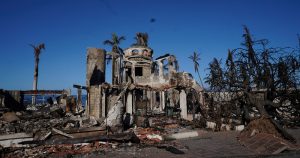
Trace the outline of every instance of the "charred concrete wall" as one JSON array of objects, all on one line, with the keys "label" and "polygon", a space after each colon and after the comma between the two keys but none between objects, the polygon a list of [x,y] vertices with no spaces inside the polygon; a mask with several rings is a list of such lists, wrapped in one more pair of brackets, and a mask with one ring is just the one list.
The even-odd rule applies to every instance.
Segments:
[{"label": "charred concrete wall", "polygon": [[101,84],[105,82],[105,71],[106,59],[105,61],[106,56],[106,52],[104,49],[92,48],[88,48],[87,53],[87,67],[86,82],[88,89],[88,102],[86,111],[88,115],[95,116],[93,117],[100,118],[102,114],[101,108],[102,104],[102,91]]},{"label": "charred concrete wall", "polygon": [[86,81],[87,87],[95,85],[99,85],[104,82],[105,82],[105,72],[106,62],[105,58],[106,56],[106,52],[104,49],[92,48],[88,48],[87,53],[87,68]]},{"label": "charred concrete wall", "polygon": [[102,90],[101,86],[91,86],[90,88],[89,86],[88,102],[89,102],[88,111],[89,115],[92,116],[97,117],[95,118],[100,118],[102,114],[102,107],[101,109],[102,101]]}]

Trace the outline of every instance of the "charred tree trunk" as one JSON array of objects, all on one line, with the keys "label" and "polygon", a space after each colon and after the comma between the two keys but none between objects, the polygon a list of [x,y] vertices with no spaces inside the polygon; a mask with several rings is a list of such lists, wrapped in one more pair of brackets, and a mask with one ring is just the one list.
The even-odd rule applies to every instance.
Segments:
[{"label": "charred tree trunk", "polygon": [[112,56],[112,84],[115,85],[116,83],[115,70],[115,64],[116,66],[115,62],[116,58],[115,60],[115,53],[113,49]]},{"label": "charred tree trunk", "polygon": [[[37,91],[35,90],[37,90],[38,78],[38,71],[39,57],[36,57],[35,60],[34,76],[33,85],[33,90]],[[35,93],[32,97],[32,104],[36,104],[36,95]]]},{"label": "charred tree trunk", "polygon": [[261,116],[259,117],[264,118],[265,118],[269,119],[272,123],[285,139],[287,139],[293,142],[297,141],[293,137],[293,136],[286,132],[287,131],[283,128],[269,115],[264,106],[267,105],[273,106],[275,107],[279,105],[268,100],[264,100],[256,98],[254,95],[255,94],[247,93],[246,91],[246,95],[248,99],[249,103],[255,106],[259,112]]},{"label": "charred tree trunk", "polygon": [[203,89],[204,87],[203,82],[199,72],[198,70],[197,72],[201,85]]},{"label": "charred tree trunk", "polygon": [[259,112],[262,118],[263,117],[269,118],[269,115],[264,107],[265,105],[269,103],[269,102],[266,101],[255,97],[254,94],[248,93],[250,92],[245,92],[246,96],[247,99],[250,105],[254,105],[257,109]]},{"label": "charred tree trunk", "polygon": [[112,51],[112,83],[113,85],[117,84],[116,68],[116,57],[118,54],[119,53],[118,49],[120,49],[116,46],[113,46]]}]

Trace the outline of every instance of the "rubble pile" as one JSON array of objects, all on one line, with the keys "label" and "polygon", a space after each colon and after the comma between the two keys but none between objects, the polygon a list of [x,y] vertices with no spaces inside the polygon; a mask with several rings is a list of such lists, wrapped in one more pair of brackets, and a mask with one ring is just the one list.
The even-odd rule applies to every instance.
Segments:
[{"label": "rubble pile", "polygon": [[10,158],[19,157],[64,157],[69,155],[88,154],[86,153],[97,152],[103,152],[112,148],[116,146],[114,143],[109,143],[97,141],[98,142],[88,143],[71,144],[55,145],[47,145],[39,146],[32,148],[23,149],[10,152],[4,156],[7,157],[12,157]]},{"label": "rubble pile", "polygon": [[135,131],[136,135],[137,133],[137,137],[141,140],[141,144],[142,143],[149,145],[157,144],[162,142],[163,140],[162,134],[164,134],[164,132],[159,130],[157,130],[153,128],[139,128],[135,129]]},{"label": "rubble pile", "polygon": [[295,145],[296,141],[295,138],[288,133],[279,125],[273,120],[269,118],[265,117],[262,117],[251,121],[245,129],[239,134],[238,138],[241,144],[252,150],[258,154],[277,154],[285,150],[299,150],[299,148]]},{"label": "rubble pile", "polygon": [[[149,146],[154,146],[160,149],[166,150],[175,154],[184,154],[183,150],[187,150],[186,148],[174,140],[174,138],[170,139],[175,134],[179,134],[189,131],[193,131],[192,123],[190,122],[175,118],[163,116],[151,116],[144,120],[148,120],[148,126],[138,127],[135,125],[125,131],[121,131],[121,133],[115,132],[121,130],[116,128],[124,128],[122,127],[101,127],[99,123],[102,120],[98,120],[91,116],[90,117],[75,115],[71,113],[67,113],[57,105],[51,106],[47,105],[43,107],[38,105],[36,108],[29,107],[27,111],[15,112],[8,112],[3,114],[1,118],[1,131],[0,135],[1,151],[1,156],[6,157],[54,157],[58,156],[63,157],[70,155],[82,155],[94,152],[103,153],[125,147],[135,146],[141,148]],[[185,137],[186,132],[183,138],[194,137],[194,135]]]},{"label": "rubble pile", "polygon": [[80,116],[75,116],[71,113],[66,113],[63,108],[58,105],[53,106],[35,107],[36,108],[29,107],[30,110],[18,112],[8,112],[3,114],[0,121],[0,134],[8,134],[24,132],[27,133],[32,133],[34,134],[39,131],[48,131],[52,128],[63,129],[77,128],[80,126],[90,126],[89,122],[86,122],[91,118],[80,118]]},{"label": "rubble pile", "polygon": [[278,137],[282,137],[281,133],[278,131],[271,121],[267,118],[260,118],[255,120],[254,120],[249,123],[248,125],[240,134],[241,137],[250,137],[256,134],[257,133],[266,133],[274,135]]},{"label": "rubble pile", "polygon": [[[35,141],[43,141],[47,139],[60,139],[63,137],[73,137],[72,135],[66,133],[76,133],[76,130],[97,126],[98,124],[97,120],[91,116],[87,116],[79,115],[82,113],[70,113],[65,111],[65,107],[56,104],[54,105],[45,104],[43,105],[28,105],[26,109],[27,110],[15,112],[14,111],[8,112],[2,112],[0,115],[0,150],[6,151],[12,147],[21,147],[21,151],[25,147],[34,146],[38,144],[32,143]],[[32,142],[27,144],[21,142],[27,142]]]}]

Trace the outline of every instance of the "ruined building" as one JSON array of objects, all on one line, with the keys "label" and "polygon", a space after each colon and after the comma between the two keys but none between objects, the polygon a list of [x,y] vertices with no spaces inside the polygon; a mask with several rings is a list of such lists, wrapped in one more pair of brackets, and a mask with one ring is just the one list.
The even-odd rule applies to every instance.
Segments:
[{"label": "ruined building", "polygon": [[113,66],[115,69],[112,75],[112,84],[105,83],[106,67],[106,58],[107,54],[104,49],[92,48],[88,48],[87,53],[87,71],[86,80],[88,95],[86,111],[88,115],[98,118],[106,118],[107,125],[116,125],[120,123],[124,114],[135,116],[145,116],[151,114],[159,114],[172,115],[177,113],[182,119],[190,119],[193,117],[192,112],[195,112],[195,107],[197,108],[204,104],[202,98],[203,90],[188,72],[177,72],[178,68],[178,64],[175,56],[168,54],[159,57],[154,60],[153,57],[154,52],[151,48],[147,46],[146,40],[137,33],[137,43],[119,53],[112,52],[116,59]]}]

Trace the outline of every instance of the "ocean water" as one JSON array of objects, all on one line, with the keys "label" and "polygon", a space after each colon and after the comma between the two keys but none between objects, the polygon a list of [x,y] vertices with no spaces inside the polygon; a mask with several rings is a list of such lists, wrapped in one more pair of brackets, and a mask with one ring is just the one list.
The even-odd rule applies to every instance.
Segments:
[{"label": "ocean water", "polygon": [[[49,98],[53,98],[52,99],[54,102],[56,98],[60,96],[61,95],[37,95],[37,104],[42,104],[47,103],[47,99]],[[32,96],[30,95],[25,95],[24,98],[24,105],[26,105],[31,104],[32,100]],[[87,95],[82,95],[82,104],[85,105],[86,101]],[[76,98],[78,97],[75,95],[71,95],[74,96]]]}]

